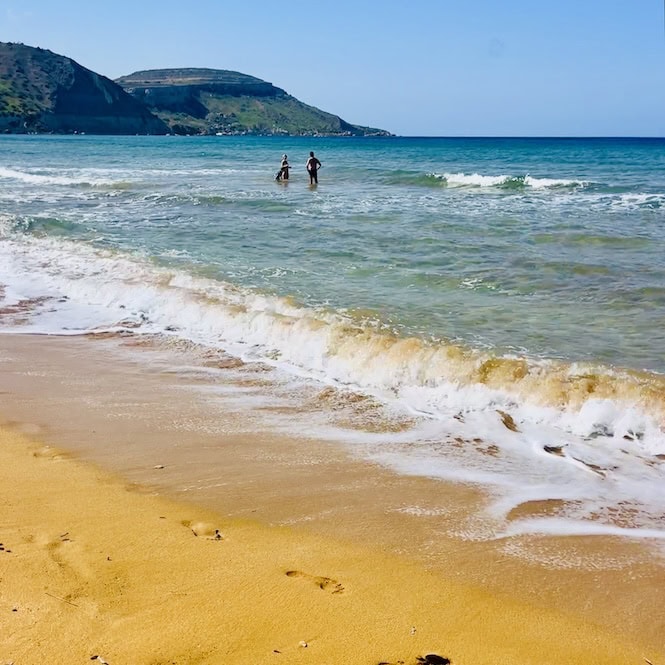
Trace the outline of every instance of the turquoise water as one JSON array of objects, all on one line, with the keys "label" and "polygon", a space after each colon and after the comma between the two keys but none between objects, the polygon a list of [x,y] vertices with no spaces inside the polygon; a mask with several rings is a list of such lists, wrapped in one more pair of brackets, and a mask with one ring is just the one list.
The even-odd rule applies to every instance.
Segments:
[{"label": "turquoise water", "polygon": [[[53,235],[146,256],[160,264],[294,298],[301,304],[356,311],[404,335],[418,335],[541,357],[588,360],[638,369],[665,371],[665,141],[588,139],[298,139],[129,137],[4,137],[0,143],[0,197],[4,212],[30,233]],[[311,147],[323,161],[319,188],[310,190],[303,164]],[[294,174],[287,186],[271,180],[283,151],[289,154]]]},{"label": "turquoise water", "polygon": [[[0,136],[0,331],[64,334],[122,330],[176,338],[268,364],[284,375],[365,394],[410,413],[413,430],[374,439],[366,432],[349,435],[372,441],[372,458],[403,472],[459,480],[514,493],[500,505],[506,513],[521,501],[556,498],[571,504],[565,529],[559,521],[510,527],[565,533],[624,533],[618,524],[598,525],[598,515],[609,506],[633,506],[640,537],[662,537],[665,425],[665,139],[499,139]],[[311,149],[323,163],[318,187],[310,187],[304,165]],[[285,152],[293,172],[288,184],[273,180]],[[473,442],[490,441],[499,453],[483,454]]]}]

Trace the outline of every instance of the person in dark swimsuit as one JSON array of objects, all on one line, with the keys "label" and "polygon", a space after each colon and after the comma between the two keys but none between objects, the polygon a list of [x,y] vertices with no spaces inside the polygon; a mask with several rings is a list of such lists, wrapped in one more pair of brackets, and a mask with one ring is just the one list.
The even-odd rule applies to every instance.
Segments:
[{"label": "person in dark swimsuit", "polygon": [[287,155],[285,153],[282,158],[280,169],[276,176],[276,180],[289,180],[289,171],[290,167],[288,163]]},{"label": "person in dark swimsuit", "polygon": [[310,152],[310,155],[308,159],[306,164],[306,168],[310,178],[310,184],[318,184],[318,170],[321,166],[321,162],[314,156],[314,152]]}]

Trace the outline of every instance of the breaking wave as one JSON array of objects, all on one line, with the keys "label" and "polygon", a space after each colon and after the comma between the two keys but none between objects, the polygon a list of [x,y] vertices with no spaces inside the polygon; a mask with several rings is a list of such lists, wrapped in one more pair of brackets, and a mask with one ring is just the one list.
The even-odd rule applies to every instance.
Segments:
[{"label": "breaking wave", "polygon": [[434,418],[448,418],[475,412],[507,413],[517,428],[544,423],[583,438],[603,437],[618,442],[632,441],[646,454],[665,454],[665,377],[655,373],[624,370],[592,364],[572,364],[561,361],[502,356],[458,344],[388,334],[374,324],[333,310],[305,308],[287,298],[244,289],[232,284],[194,276],[182,270],[160,268],[142,259],[55,238],[22,236],[20,243],[8,238],[8,222],[0,232],[0,281],[23,298],[50,297],[67,301],[66,316],[52,306],[33,320],[32,327],[41,332],[89,332],[133,317],[142,331],[174,334],[207,345],[224,348],[246,359],[262,359],[287,370],[294,369],[324,382],[353,387],[387,400],[397,400],[415,413]]},{"label": "breaking wave", "polygon": [[449,173],[429,175],[450,187],[495,187],[507,189],[518,189],[529,188],[536,189],[559,188],[571,188],[584,187],[588,185],[587,181],[570,179],[538,178],[527,175],[522,176],[504,175],[492,176],[476,174]]},{"label": "breaking wave", "polygon": [[468,174],[460,172],[456,173],[449,172],[439,173],[434,172],[417,174],[402,172],[394,173],[389,182],[393,184],[401,184],[432,187],[468,188],[531,189],[547,189],[584,188],[590,185],[589,181],[574,179],[548,178],[540,178],[529,175],[509,175],[505,174],[495,175],[485,175],[477,173]]},{"label": "breaking wave", "polygon": [[0,167],[0,178],[16,180],[27,184],[44,185],[91,187],[130,188],[132,183],[122,180],[112,180],[106,177],[101,177],[92,173],[86,173],[77,171],[76,175],[69,176],[46,173],[33,173],[2,167]]},{"label": "breaking wave", "polygon": [[[194,275],[184,269],[158,267],[146,259],[52,236],[26,235],[16,219],[0,216],[0,331],[67,335],[123,333],[199,345],[227,353],[246,362],[260,361],[275,368],[279,374],[329,387],[320,392],[325,403],[330,387],[340,392],[334,407],[372,402],[396,409],[414,423],[405,430],[350,430],[313,419],[306,424],[316,435],[362,443],[364,455],[399,472],[483,486],[489,498],[485,517],[495,524],[484,537],[473,524],[469,530],[481,538],[508,537],[517,533],[600,534],[663,540],[662,520],[665,515],[662,486],[665,463],[665,376],[596,365],[502,355],[460,344],[390,334],[373,322],[332,309],[304,307],[292,299]],[[560,507],[554,514],[523,511],[552,501]],[[301,435],[303,421],[292,417],[287,424],[274,423]]]}]

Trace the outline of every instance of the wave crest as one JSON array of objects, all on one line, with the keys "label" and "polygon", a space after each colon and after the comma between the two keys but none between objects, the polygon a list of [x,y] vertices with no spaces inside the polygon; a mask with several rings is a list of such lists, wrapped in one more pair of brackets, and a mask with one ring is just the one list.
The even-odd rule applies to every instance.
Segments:
[{"label": "wave crest", "polygon": [[439,173],[433,172],[416,174],[403,172],[395,172],[390,180],[390,184],[400,184],[430,187],[467,188],[523,189],[572,189],[588,187],[591,183],[585,180],[554,178],[539,178],[528,175],[511,175],[507,174],[493,175],[487,175],[476,173],[469,174],[461,172],[454,173],[450,172]]},{"label": "wave crest", "polygon": [[588,185],[588,181],[571,179],[539,178],[528,175],[521,176],[513,175],[500,175],[494,176],[475,173],[471,174],[459,173],[430,174],[435,178],[439,179],[449,187],[488,187],[512,189],[532,188],[536,189],[584,187]]},{"label": "wave crest", "polygon": [[[80,332],[114,324],[132,313],[145,332],[173,332],[192,341],[224,349],[246,360],[262,360],[335,384],[347,386],[386,400],[398,400],[414,412],[437,418],[449,418],[461,414],[502,411],[510,414],[517,427],[546,424],[583,437],[601,437],[633,441],[648,454],[665,453],[665,377],[658,374],[615,369],[608,367],[520,357],[505,357],[456,344],[386,334],[378,325],[336,311],[307,309],[286,298],[244,289],[232,284],[194,276],[181,270],[159,268],[138,258],[99,250],[61,239],[23,236],[18,244],[7,238],[0,246],[0,276],[5,283],[17,278],[35,285],[36,275],[41,283],[39,295],[66,296],[68,304],[81,303],[94,312],[83,319]],[[48,319],[40,316],[35,321],[42,327]]]},{"label": "wave crest", "polygon": [[56,175],[25,172],[4,167],[0,167],[0,178],[16,180],[29,184],[48,185],[90,187],[109,187],[121,189],[129,188],[132,184],[125,181],[118,181],[87,174],[80,173],[75,176]]}]

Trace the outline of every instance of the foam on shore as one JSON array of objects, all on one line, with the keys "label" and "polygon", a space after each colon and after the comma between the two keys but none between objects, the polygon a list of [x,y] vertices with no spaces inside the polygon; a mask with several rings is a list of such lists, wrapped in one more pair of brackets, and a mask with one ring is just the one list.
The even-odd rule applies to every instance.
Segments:
[{"label": "foam on shore", "polygon": [[[136,335],[154,335],[227,352],[244,361],[266,363],[283,374],[371,398],[409,414],[416,425],[400,436],[367,436],[372,458],[402,473],[420,474],[477,484],[495,493],[506,514],[525,500],[566,500],[566,512],[557,517],[571,519],[571,535],[577,532],[578,519],[602,520],[609,536],[619,526],[607,510],[627,505],[632,513],[630,537],[646,537],[660,531],[665,508],[662,487],[665,471],[665,378],[659,373],[496,353],[446,341],[401,336],[365,317],[324,308],[305,307],[291,300],[196,275],[184,270],[159,267],[137,256],[103,250],[54,237],[14,236],[13,221],[5,219],[0,255],[2,289],[0,307],[4,331],[64,335],[120,333]],[[359,433],[321,428],[312,435],[358,440]],[[498,454],[486,454],[487,445],[494,445]],[[561,524],[552,522],[552,533],[560,533]],[[622,522],[627,512],[620,508]]]},{"label": "foam on shore", "polygon": [[539,611],[430,574],[403,560],[294,531],[223,519],[192,505],[179,505],[131,488],[93,468],[82,466],[58,451],[4,431],[0,429],[0,478],[4,499],[0,507],[0,555],[3,566],[0,606],[4,616],[0,647],[3,657],[15,662],[68,663],[94,659],[100,662],[144,664],[158,662],[238,663],[416,663],[431,653],[448,658],[456,665],[587,663],[625,663],[661,657],[599,627],[553,611]]}]

